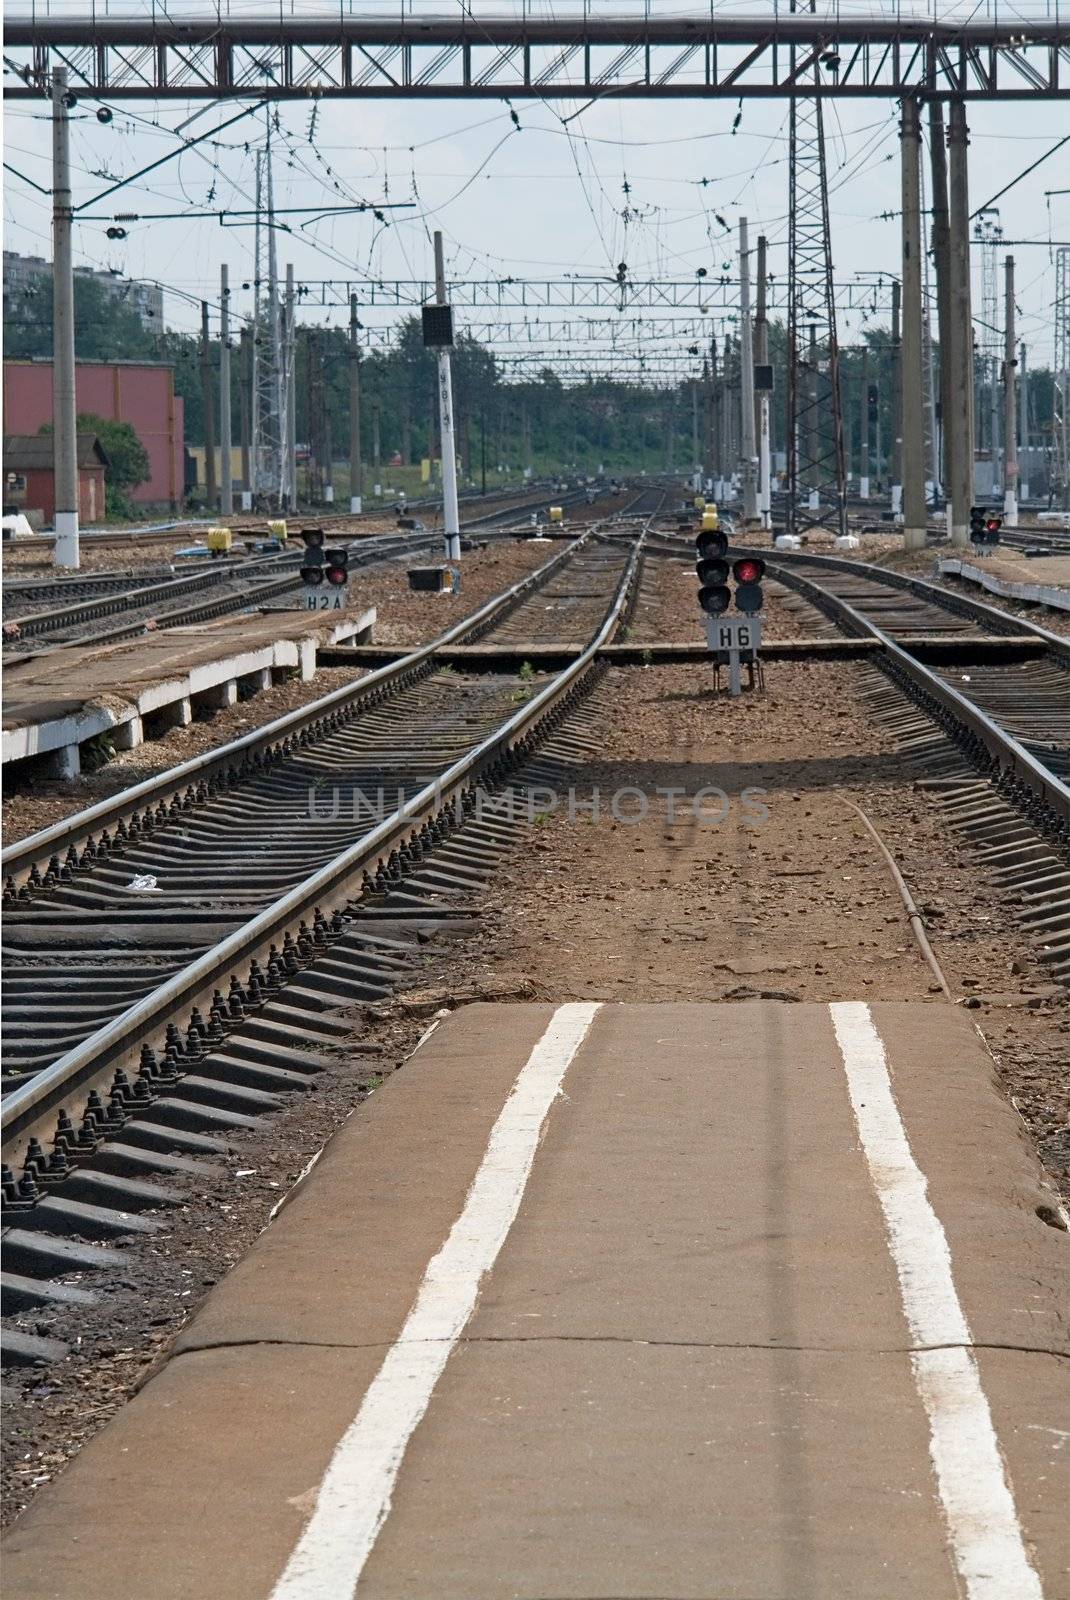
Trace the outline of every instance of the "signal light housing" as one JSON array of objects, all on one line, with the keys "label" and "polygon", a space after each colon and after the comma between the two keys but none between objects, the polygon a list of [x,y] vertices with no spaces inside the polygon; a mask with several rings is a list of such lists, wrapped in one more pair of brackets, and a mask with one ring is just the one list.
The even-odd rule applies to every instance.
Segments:
[{"label": "signal light housing", "polygon": [[998,545],[1003,523],[1002,513],[974,505],[970,512],[970,542],[976,545]]},{"label": "signal light housing", "polygon": [[737,609],[746,615],[755,615],[763,609],[764,597],[761,585],[766,569],[766,562],[761,557],[745,556],[736,560],[732,567],[732,576],[736,585],[735,600]]},{"label": "signal light housing", "polygon": [[324,568],[327,583],[335,587],[343,587],[348,583],[349,577],[348,565],[349,561],[349,549],[344,547],[333,547],[324,551]]},{"label": "signal light housing", "polygon": [[725,558],[728,548],[728,535],[718,527],[717,529],[704,529],[697,537],[695,541],[697,554],[696,561]]}]

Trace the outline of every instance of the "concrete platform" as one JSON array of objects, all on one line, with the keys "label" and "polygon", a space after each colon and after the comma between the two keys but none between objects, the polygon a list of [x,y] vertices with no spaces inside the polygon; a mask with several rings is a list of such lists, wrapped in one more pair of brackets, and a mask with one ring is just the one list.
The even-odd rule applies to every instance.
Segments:
[{"label": "concrete platform", "polygon": [[332,620],[311,618],[302,610],[222,618],[213,623],[172,629],[107,646],[62,646],[30,659],[5,663],[3,707],[3,763],[53,752],[57,775],[73,778],[80,769],[79,745],[102,733],[110,733],[117,748],[134,749],[145,737],[144,719],[155,716],[163,727],[188,724],[197,703],[225,706],[237,703],[240,686],[255,689],[270,687],[274,671],[296,670],[304,680],[313,677],[322,647],[369,639],[376,619],[374,607]]},{"label": "concrete platform", "polygon": [[939,574],[956,576],[995,595],[1042,604],[1064,611],[1070,611],[1070,556],[1061,555],[1030,557],[1019,551],[1001,550],[998,554],[980,561],[967,558],[942,558],[937,563]]},{"label": "concrete platform", "polygon": [[453,1015],[342,1129],[244,1261],[218,1286],[150,1383],[36,1500],[6,1538],[5,1582],[24,1600],[461,1600],[1036,1600],[1070,1595],[1066,1236],[1036,1216],[1050,1201],[968,1014],[943,1003],[826,1006],[755,1001],[732,1005],[477,1005]]}]

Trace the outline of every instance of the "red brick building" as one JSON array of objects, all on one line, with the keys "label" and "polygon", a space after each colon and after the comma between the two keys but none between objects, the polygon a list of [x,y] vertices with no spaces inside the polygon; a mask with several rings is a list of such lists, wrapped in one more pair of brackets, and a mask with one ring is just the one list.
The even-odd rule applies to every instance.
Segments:
[{"label": "red brick building", "polygon": [[[139,505],[178,509],[184,493],[184,431],[183,400],[175,395],[172,365],[131,360],[108,363],[76,362],[76,404],[78,412],[131,423],[150,457],[150,477],[130,495]],[[13,434],[30,435],[52,420],[52,360],[5,360],[3,371],[4,426]]]},{"label": "red brick building", "polygon": [[[3,443],[3,505],[5,512],[10,507],[25,513],[39,512],[46,526],[54,522],[55,501],[53,448],[54,442],[51,434],[31,435],[5,436]],[[102,520],[105,514],[105,470],[108,456],[94,433],[79,433],[77,439],[77,456],[80,523],[89,524]]]}]

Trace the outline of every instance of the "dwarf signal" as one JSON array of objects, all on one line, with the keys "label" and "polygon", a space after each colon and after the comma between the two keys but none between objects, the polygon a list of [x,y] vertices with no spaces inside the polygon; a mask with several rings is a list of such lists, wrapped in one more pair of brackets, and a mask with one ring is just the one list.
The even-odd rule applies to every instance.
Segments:
[{"label": "dwarf signal", "polygon": [[349,565],[349,552],[347,547],[325,547],[324,529],[316,527],[301,530],[304,551],[299,575],[305,590],[305,604],[307,609],[317,611],[344,610],[348,599]]},{"label": "dwarf signal", "polygon": [[1004,518],[1001,513],[973,505],[970,512],[970,539],[971,543],[982,548],[987,547],[995,547],[999,542]]}]

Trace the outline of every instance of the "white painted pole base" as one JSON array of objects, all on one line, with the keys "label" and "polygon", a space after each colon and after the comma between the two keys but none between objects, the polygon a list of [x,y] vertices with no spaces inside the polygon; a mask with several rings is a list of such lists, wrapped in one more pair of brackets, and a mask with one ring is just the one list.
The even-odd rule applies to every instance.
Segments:
[{"label": "white painted pole base", "polygon": [[334,500],[334,489],[333,485],[329,484],[325,486],[324,491],[325,502],[328,504],[333,504]]},{"label": "white painted pole base", "polygon": [[1007,490],[1004,497],[1004,524],[1009,527],[1014,528],[1018,526],[1019,519],[1018,512],[1018,500],[1014,491]]},{"label": "white painted pole base", "polygon": [[1028,482],[1023,480],[1020,485],[1019,503],[1027,502],[1031,498],[1030,491],[1030,486]]},{"label": "white painted pole base", "polygon": [[903,490],[901,484],[893,484],[891,487],[891,508],[894,520],[900,520],[903,514],[902,510]]},{"label": "white painted pole base", "polygon": [[253,503],[253,496],[251,491],[243,490],[240,495],[241,505],[242,512],[251,512]]},{"label": "white painted pole base", "polygon": [[809,491],[808,504],[809,511],[815,512],[820,509],[820,498],[818,489],[812,489]]},{"label": "white painted pole base", "polygon": [[861,476],[859,482],[859,495],[862,500],[868,500],[870,493],[870,480],[868,476]]},{"label": "white painted pole base", "polygon": [[79,517],[77,512],[57,512],[54,519],[55,531],[55,541],[53,549],[53,564],[59,567],[75,569],[80,567]]},{"label": "white painted pole base", "polygon": [[[360,514],[362,511],[362,496],[358,495],[350,495],[349,508],[351,514]],[[375,489],[376,495],[380,491],[376,485]]]}]

